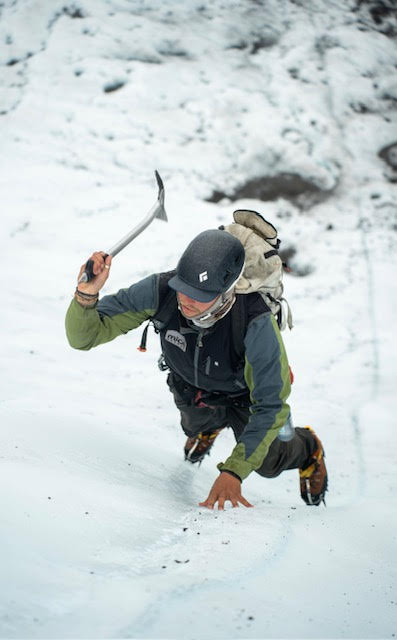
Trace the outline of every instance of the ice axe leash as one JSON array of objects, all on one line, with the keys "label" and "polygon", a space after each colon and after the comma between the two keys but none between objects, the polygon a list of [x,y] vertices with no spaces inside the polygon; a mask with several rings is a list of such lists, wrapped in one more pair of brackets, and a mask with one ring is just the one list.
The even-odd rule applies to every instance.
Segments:
[{"label": "ice axe leash", "polygon": [[[105,258],[109,255],[113,257],[117,255],[121,251],[149,225],[156,218],[166,222],[168,221],[166,212],[164,206],[164,187],[163,182],[159,174],[156,169],[155,174],[156,180],[159,188],[157,200],[156,202],[142,221],[113,246],[112,246],[104,257]],[[86,262],[85,268],[79,280],[79,283],[90,281],[94,276],[93,267],[93,262],[91,259]]]}]

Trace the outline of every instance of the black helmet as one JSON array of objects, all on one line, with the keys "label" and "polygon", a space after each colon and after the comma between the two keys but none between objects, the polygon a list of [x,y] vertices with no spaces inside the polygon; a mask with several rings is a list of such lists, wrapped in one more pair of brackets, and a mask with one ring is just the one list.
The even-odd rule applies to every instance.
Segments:
[{"label": "black helmet", "polygon": [[192,240],[182,255],[177,266],[176,275],[170,279],[168,286],[200,302],[209,302],[221,294],[229,290],[237,280],[243,268],[245,256],[244,248],[240,241],[229,233],[223,230],[212,229],[202,232]]}]

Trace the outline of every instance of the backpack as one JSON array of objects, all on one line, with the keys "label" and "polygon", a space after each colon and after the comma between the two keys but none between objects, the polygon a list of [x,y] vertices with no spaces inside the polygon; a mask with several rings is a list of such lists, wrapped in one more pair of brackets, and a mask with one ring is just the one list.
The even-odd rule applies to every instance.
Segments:
[{"label": "backpack", "polygon": [[236,294],[246,294],[256,292],[260,293],[266,303],[277,319],[280,330],[284,330],[287,325],[291,329],[293,325],[291,311],[287,301],[283,296],[283,288],[282,279],[284,266],[278,252],[280,241],[277,237],[277,231],[275,227],[258,213],[254,211],[240,209],[233,212],[234,223],[221,227],[238,239],[244,246],[246,257],[243,273],[236,285]]}]

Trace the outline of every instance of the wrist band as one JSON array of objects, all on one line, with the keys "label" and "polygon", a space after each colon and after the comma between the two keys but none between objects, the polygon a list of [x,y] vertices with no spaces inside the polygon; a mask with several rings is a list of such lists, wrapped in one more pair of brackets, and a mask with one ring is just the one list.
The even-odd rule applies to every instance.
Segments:
[{"label": "wrist band", "polygon": [[84,308],[88,309],[95,307],[98,301],[99,294],[90,294],[80,291],[76,286],[75,294],[75,298],[77,303]]},{"label": "wrist band", "polygon": [[232,471],[227,470],[225,469],[226,470],[221,470],[221,473],[226,473],[232,476],[237,479],[241,482],[242,482],[240,476]]},{"label": "wrist band", "polygon": [[75,300],[78,305],[85,309],[92,309],[97,306],[98,300],[87,300],[83,298],[78,298],[80,297],[76,294],[74,297]]},{"label": "wrist band", "polygon": [[98,293],[94,294],[91,294],[83,292],[78,289],[78,287],[76,287],[75,294],[76,294],[81,297],[88,300],[92,300],[98,298],[99,296],[99,294]]}]

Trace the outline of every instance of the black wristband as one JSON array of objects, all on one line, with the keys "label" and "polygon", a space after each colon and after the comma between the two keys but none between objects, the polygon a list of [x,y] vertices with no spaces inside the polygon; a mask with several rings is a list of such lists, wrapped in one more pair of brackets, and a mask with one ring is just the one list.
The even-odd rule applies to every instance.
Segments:
[{"label": "black wristband", "polygon": [[241,482],[242,482],[242,479],[237,474],[232,471],[226,470],[221,470],[221,473],[227,473],[237,479]]},{"label": "black wristband", "polygon": [[77,286],[75,292],[78,296],[79,296],[85,299],[89,300],[100,297],[99,296],[99,293],[93,294],[86,293],[79,290]]}]

